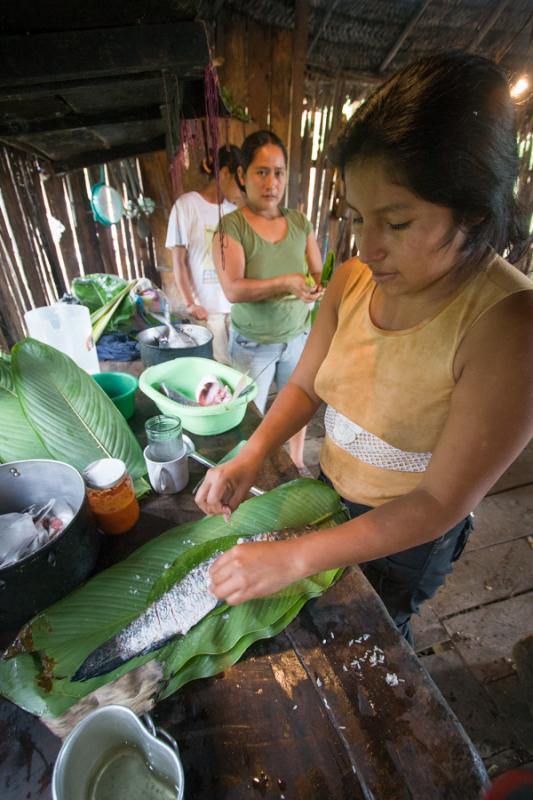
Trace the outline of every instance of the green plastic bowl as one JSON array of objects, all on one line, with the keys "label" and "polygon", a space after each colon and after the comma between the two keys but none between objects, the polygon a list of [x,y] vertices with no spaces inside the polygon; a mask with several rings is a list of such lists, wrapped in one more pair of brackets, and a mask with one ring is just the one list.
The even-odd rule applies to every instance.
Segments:
[{"label": "green plastic bowl", "polygon": [[172,389],[178,390],[194,401],[196,389],[202,379],[209,375],[216,375],[233,390],[242,376],[241,372],[214,360],[196,357],[183,357],[150,367],[141,374],[139,384],[141,391],[154,401],[161,413],[180,418],[184,428],[190,432],[200,435],[214,435],[225,432],[237,426],[242,420],[246,411],[247,403],[255,397],[257,390],[255,382],[245,396],[215,406],[187,406],[170,399],[159,391],[159,386],[162,382]]},{"label": "green plastic bowl", "polygon": [[138,379],[128,373],[116,372],[105,372],[101,373],[93,374],[93,378],[108,396],[126,419],[131,418],[135,410],[135,392],[138,386]]}]

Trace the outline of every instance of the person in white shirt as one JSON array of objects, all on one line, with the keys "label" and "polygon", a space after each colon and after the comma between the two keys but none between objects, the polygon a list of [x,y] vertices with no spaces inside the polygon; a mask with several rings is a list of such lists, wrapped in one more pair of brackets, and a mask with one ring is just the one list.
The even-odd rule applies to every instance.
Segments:
[{"label": "person in white shirt", "polygon": [[212,238],[222,216],[234,210],[243,197],[236,179],[237,169],[240,163],[240,149],[233,145],[225,145],[218,150],[218,182],[215,178],[214,160],[203,160],[201,170],[211,178],[205,189],[184,193],[175,202],[169,218],[166,241],[166,247],[171,249],[174,275],[189,315],[196,320],[205,322],[213,334],[213,354],[216,361],[229,364],[228,345],[230,303],[226,298],[220,285],[211,252]]}]

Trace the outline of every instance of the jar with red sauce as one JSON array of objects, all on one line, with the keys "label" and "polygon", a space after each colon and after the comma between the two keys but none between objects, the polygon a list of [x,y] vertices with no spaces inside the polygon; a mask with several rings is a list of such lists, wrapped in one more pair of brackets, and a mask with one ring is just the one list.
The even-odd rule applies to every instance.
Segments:
[{"label": "jar with red sauce", "polygon": [[98,525],[103,532],[111,534],[121,534],[127,532],[138,520],[140,513],[140,509],[135,493],[132,480],[126,469],[124,462],[115,458],[107,458],[91,462],[82,473],[86,484],[86,492],[89,506],[96,517]]}]

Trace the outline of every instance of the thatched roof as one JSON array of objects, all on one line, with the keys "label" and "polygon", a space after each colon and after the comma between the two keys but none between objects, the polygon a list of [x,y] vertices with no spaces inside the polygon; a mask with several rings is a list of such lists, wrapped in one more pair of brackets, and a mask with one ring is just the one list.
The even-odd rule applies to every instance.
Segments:
[{"label": "thatched roof", "polygon": [[[531,64],[531,39],[533,27],[533,0],[310,0],[308,60],[308,69],[331,73],[346,72],[372,83],[419,57],[448,49],[472,50],[501,62],[512,75],[524,73]],[[290,28],[294,27],[295,0],[225,0],[224,9],[233,9],[264,23]]]}]

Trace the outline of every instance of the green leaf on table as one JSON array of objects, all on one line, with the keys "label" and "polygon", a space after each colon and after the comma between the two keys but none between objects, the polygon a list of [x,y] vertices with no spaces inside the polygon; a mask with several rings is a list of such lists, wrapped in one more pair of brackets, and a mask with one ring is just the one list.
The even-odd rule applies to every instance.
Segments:
[{"label": "green leaf on table", "polygon": [[[293,619],[307,600],[324,592],[341,572],[334,570],[300,581],[270,597],[258,599],[236,606],[215,609],[182,637],[178,636],[158,651],[134,658],[114,671],[85,682],[74,682],[69,679],[89,654],[142,613],[152,600],[181,569],[189,570],[205,559],[206,552],[230,546],[237,537],[308,525],[333,526],[348,519],[339,498],[333,490],[318,481],[299,479],[243,503],[227,524],[222,517],[209,517],[177,527],[148,542],[123,561],[100,573],[70,594],[35,617],[25,628],[24,642],[30,642],[30,652],[22,652],[7,661],[0,661],[0,693],[34,714],[58,716],[84,696],[153,658],[161,663],[166,681],[163,696],[167,696],[189,681],[214,674],[234,663],[255,640],[276,635]],[[43,682],[43,666],[47,678]]]},{"label": "green leaf on table", "polygon": [[20,405],[25,415],[31,422],[32,427],[52,458],[67,462],[81,471],[91,462],[100,458],[112,457],[121,459],[134,479],[145,474],[146,469],[141,449],[133,433],[122,415],[103,391],[87,373],[76,365],[72,359],[55,349],[34,339],[28,338],[13,347],[13,378]]},{"label": "green leaf on table", "polygon": [[5,462],[29,459],[50,459],[51,455],[31,425],[20,404],[13,380],[12,368],[8,360],[0,357],[0,462]]}]

